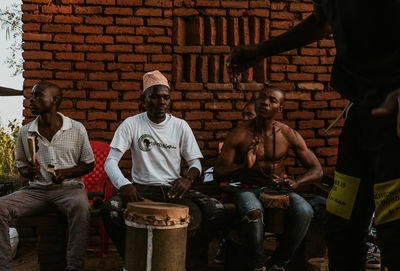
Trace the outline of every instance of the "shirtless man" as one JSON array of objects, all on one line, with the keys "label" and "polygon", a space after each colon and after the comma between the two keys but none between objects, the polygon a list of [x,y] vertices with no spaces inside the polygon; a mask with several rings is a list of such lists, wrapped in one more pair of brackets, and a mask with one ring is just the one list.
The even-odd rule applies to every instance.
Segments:
[{"label": "shirtless man", "polygon": [[[313,209],[302,197],[295,193],[296,189],[304,185],[319,180],[322,176],[322,168],[316,156],[309,150],[300,134],[283,123],[274,120],[275,115],[283,110],[284,96],[281,90],[272,86],[267,86],[260,94],[256,101],[256,109],[257,117],[253,120],[242,123],[232,130],[225,141],[223,149],[215,165],[214,176],[218,180],[235,179],[250,186],[248,188],[239,190],[235,195],[234,200],[242,220],[242,227],[249,255],[248,267],[252,270],[284,270],[284,266],[288,264],[297,248],[303,239],[307,231],[313,215]],[[266,267],[263,249],[264,228],[263,217],[263,207],[258,198],[261,192],[271,190],[283,190],[289,192],[290,204],[288,214],[287,223],[297,227],[288,227],[280,240],[280,244]],[[306,174],[297,180],[285,178],[284,161],[289,149],[293,149],[297,157],[307,170]],[[235,161],[241,162],[235,165]]]}]

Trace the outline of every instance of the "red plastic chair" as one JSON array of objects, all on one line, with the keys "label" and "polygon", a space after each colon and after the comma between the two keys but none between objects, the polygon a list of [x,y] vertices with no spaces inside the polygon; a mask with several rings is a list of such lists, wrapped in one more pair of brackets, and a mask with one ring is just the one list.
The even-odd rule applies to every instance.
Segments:
[{"label": "red plastic chair", "polygon": [[[95,205],[103,202],[107,199],[111,197],[113,191],[113,187],[111,182],[108,177],[104,169],[104,164],[110,150],[109,145],[103,142],[95,141],[90,141],[91,146],[94,154],[95,159],[95,163],[94,168],[92,172],[82,177],[83,181],[85,185],[85,188],[88,193],[89,202]],[[100,220],[99,222],[100,226],[101,240],[101,257],[106,259],[108,250],[108,236],[105,230],[103,222],[100,216]]]}]

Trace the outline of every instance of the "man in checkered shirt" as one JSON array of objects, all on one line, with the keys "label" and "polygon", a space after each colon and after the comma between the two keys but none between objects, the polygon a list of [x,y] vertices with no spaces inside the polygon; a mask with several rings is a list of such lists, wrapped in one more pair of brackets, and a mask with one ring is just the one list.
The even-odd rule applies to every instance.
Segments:
[{"label": "man in checkered shirt", "polygon": [[[57,112],[62,99],[62,93],[58,86],[49,82],[41,81],[32,88],[32,94],[30,100],[30,108],[33,114],[39,115],[35,120],[23,126],[18,135],[16,164],[22,177],[29,179],[29,186],[24,187],[16,192],[1,198],[0,199],[0,270],[11,270],[11,253],[9,235],[9,223],[12,219],[28,215],[37,215],[47,212],[49,206],[53,206],[67,217],[69,230],[69,238],[67,250],[67,270],[83,270],[84,256],[89,230],[90,215],[88,198],[81,177],[94,169],[94,156],[89,142],[87,133],[83,125]],[[36,160],[32,162],[32,155],[29,149],[28,140],[30,136],[34,136],[36,143]],[[47,168],[53,168],[53,173],[49,172]]]}]

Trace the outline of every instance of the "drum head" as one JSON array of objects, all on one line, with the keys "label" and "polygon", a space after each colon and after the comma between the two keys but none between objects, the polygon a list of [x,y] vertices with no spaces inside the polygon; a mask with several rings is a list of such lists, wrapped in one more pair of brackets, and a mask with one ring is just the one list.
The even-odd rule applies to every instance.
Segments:
[{"label": "drum head", "polygon": [[202,217],[200,208],[192,201],[188,199],[182,198],[184,199],[173,199],[169,202],[176,204],[183,205],[189,207],[190,223],[189,221],[188,230],[188,236],[190,237],[194,235],[200,227],[202,221]]}]

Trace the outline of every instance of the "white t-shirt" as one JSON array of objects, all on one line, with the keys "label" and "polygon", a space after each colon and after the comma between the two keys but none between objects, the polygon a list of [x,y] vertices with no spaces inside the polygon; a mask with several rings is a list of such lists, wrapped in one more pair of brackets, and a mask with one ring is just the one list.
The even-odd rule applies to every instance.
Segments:
[{"label": "white t-shirt", "polygon": [[118,127],[110,146],[117,149],[123,153],[130,149],[132,154],[132,178],[134,183],[150,185],[166,185],[180,177],[181,159],[188,161],[195,159],[203,158],[192,131],[188,124],[183,120],[167,114],[166,120],[161,123],[157,124],[149,120],[146,112],[131,117],[127,119]]}]

